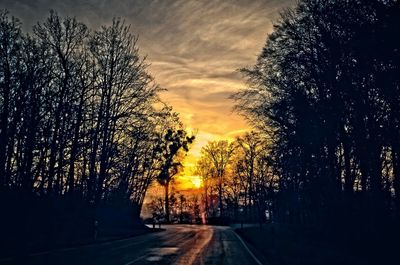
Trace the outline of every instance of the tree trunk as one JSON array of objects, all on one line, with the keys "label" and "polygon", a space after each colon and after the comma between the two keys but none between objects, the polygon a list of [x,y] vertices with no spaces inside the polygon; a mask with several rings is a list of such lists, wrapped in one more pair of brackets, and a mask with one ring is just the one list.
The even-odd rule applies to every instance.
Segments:
[{"label": "tree trunk", "polygon": [[165,192],[165,215],[166,223],[169,223],[170,220],[169,215],[170,215],[169,210],[169,181],[166,181],[165,186],[164,184]]},{"label": "tree trunk", "polygon": [[396,144],[392,144],[392,155],[393,171],[394,177],[393,184],[395,195],[395,201],[396,213],[397,217],[400,217],[400,173],[399,169],[400,163],[399,151]]},{"label": "tree trunk", "polygon": [[9,69],[9,67],[6,63],[3,67],[5,68],[4,78],[3,93],[3,107],[0,119],[0,186],[4,185],[6,180],[5,181],[6,161],[7,157],[6,156],[8,140],[8,125],[9,115],[10,93],[10,83],[11,75]]},{"label": "tree trunk", "polygon": [[97,152],[99,147],[99,143],[100,141],[99,136],[101,125],[103,121],[103,117],[104,113],[103,112],[105,97],[104,93],[102,93],[101,99],[97,114],[97,120],[95,126],[94,132],[92,133],[90,137],[93,142],[90,155],[89,164],[89,174],[87,182],[87,199],[90,203],[94,198],[94,194],[97,175],[96,162]]},{"label": "tree trunk", "polygon": [[222,177],[220,174],[219,179],[219,191],[218,189],[219,195],[219,203],[220,217],[224,216],[223,215],[223,202],[222,195],[223,197],[222,182]]},{"label": "tree trunk", "polygon": [[205,197],[205,212],[206,218],[208,217],[208,213],[209,209],[208,204],[208,182],[206,177],[204,180]]},{"label": "tree trunk", "polygon": [[75,124],[74,133],[73,143],[71,148],[71,152],[69,164],[69,168],[67,180],[68,191],[71,195],[74,191],[74,187],[75,183],[74,179],[75,171],[75,162],[78,150],[78,146],[80,135],[80,129],[82,121],[83,116],[82,112],[83,112],[84,97],[85,93],[85,89],[83,87],[80,97],[80,101],[78,110],[77,119]]},{"label": "tree trunk", "polygon": [[350,155],[350,149],[347,142],[347,139],[343,139],[343,146],[344,166],[344,172],[345,170],[344,179],[344,189],[346,193],[347,194],[351,195],[353,192],[353,182],[351,170]]}]

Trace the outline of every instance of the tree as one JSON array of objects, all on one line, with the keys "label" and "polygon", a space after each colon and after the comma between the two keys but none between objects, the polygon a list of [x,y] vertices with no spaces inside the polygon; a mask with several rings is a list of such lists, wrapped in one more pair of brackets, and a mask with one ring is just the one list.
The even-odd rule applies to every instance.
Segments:
[{"label": "tree", "polygon": [[209,142],[206,146],[202,148],[202,155],[207,157],[210,161],[214,169],[215,176],[212,176],[218,179],[218,187],[219,209],[219,214],[221,218],[223,215],[223,187],[224,177],[231,158],[235,148],[233,144],[226,141],[212,141],[214,142]]},{"label": "tree", "polygon": [[[241,189],[244,201],[243,204],[246,217],[250,219],[256,217],[257,220],[264,221],[264,213],[268,205],[271,204],[271,200],[275,191],[276,179],[272,171],[270,155],[268,151],[268,141],[260,132],[251,131],[236,139],[237,148],[236,157],[234,165],[234,175],[238,177],[241,184]],[[257,214],[253,213],[257,210]]]},{"label": "tree", "polygon": [[[34,32],[39,40],[40,44],[48,48],[50,56],[48,59],[51,70],[55,72],[52,82],[52,99],[48,106],[51,113],[49,119],[51,125],[50,129],[52,133],[50,141],[49,167],[47,173],[47,193],[51,194],[53,191],[58,194],[62,192],[62,169],[65,164],[64,158],[67,144],[66,133],[71,127],[67,126],[72,122],[72,103],[76,100],[71,97],[75,95],[75,89],[80,87],[76,83],[75,77],[79,74],[75,73],[79,68],[77,60],[79,58],[81,46],[87,36],[87,29],[85,25],[79,22],[74,18],[67,18],[63,20],[52,10],[50,15],[45,22],[34,27]],[[60,169],[56,173],[56,166]],[[76,124],[79,129],[80,124]],[[69,182],[72,181],[70,175]],[[77,150],[73,150],[75,154]]]},{"label": "tree", "polygon": [[23,42],[22,33],[20,27],[20,23],[17,19],[8,17],[8,13],[5,11],[1,11],[0,16],[0,43],[0,52],[1,56],[0,69],[0,150],[0,185],[7,185],[10,180],[11,169],[10,166],[11,157],[14,147],[14,141],[16,125],[18,121],[19,111],[20,108],[16,108],[15,104],[20,96],[19,91],[19,85],[16,81],[21,70],[21,58],[22,60]]},{"label": "tree", "polygon": [[[9,213],[2,221],[9,225],[0,226],[9,229],[3,233],[11,240],[26,242],[25,238],[43,238],[47,242],[53,241],[55,227],[61,231],[60,241],[69,240],[76,236],[80,241],[91,230],[99,208],[111,207],[134,215],[130,221],[139,218],[145,195],[150,184],[155,181],[161,172],[168,172],[170,177],[179,167],[179,160],[194,138],[186,135],[177,115],[171,107],[160,101],[158,94],[161,89],[147,71],[148,65],[144,57],[140,56],[136,37],[121,19],[114,19],[111,25],[92,31],[75,18],[61,17],[52,10],[48,18],[34,26],[32,35],[23,34],[18,19],[8,17],[7,11],[0,11],[0,137],[0,191],[1,199],[0,210]],[[74,227],[72,220],[79,220],[82,225],[80,230]],[[26,231],[20,227],[36,227],[31,231]]]},{"label": "tree", "polygon": [[210,187],[212,183],[210,183],[212,176],[213,178],[214,172],[211,160],[210,161],[209,157],[203,155],[198,161],[197,159],[195,173],[196,174],[202,177],[202,183],[204,190],[204,196],[203,194],[204,201],[204,205],[205,215],[206,219],[209,215],[209,196],[211,187]]},{"label": "tree", "polygon": [[169,185],[174,176],[178,174],[182,166],[181,162],[183,158],[183,152],[188,152],[189,146],[194,140],[194,136],[188,136],[186,131],[182,129],[174,129],[170,128],[167,131],[159,146],[162,151],[162,157],[163,161],[161,165],[160,172],[157,178],[158,182],[165,188],[165,217],[167,222],[170,222],[169,215]]},{"label": "tree", "polygon": [[[391,37],[398,34],[398,29],[394,26],[398,21],[399,9],[397,1],[327,1],[305,0],[299,2],[296,8],[283,12],[253,68],[242,70],[248,81],[248,88],[234,96],[239,102],[237,109],[246,115],[256,127],[267,133],[272,141],[269,147],[275,173],[279,173],[280,208],[291,222],[316,222],[323,223],[336,220],[339,212],[346,216],[359,212],[376,225],[390,210],[391,199],[397,200],[385,186],[393,179],[393,186],[398,180],[397,173],[385,173],[383,165],[396,163],[396,155],[392,156],[393,132],[398,131],[392,122],[398,115],[393,104],[397,99],[398,81],[393,71],[399,65],[391,58],[398,58],[398,40]],[[356,196],[361,198],[362,203],[353,204]],[[367,214],[371,209],[374,214]]]}]

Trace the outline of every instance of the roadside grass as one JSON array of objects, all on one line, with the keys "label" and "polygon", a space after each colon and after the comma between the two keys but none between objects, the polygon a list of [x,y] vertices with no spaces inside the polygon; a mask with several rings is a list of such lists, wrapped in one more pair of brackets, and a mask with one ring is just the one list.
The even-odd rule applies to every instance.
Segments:
[{"label": "roadside grass", "polygon": [[242,229],[238,228],[236,231],[250,246],[255,255],[259,257],[266,265],[345,265],[365,265],[370,263],[369,255],[364,255],[357,250],[349,248],[347,242],[340,242],[336,239],[329,238],[329,237],[306,228],[287,225],[264,224],[262,228],[256,227],[250,227]]}]

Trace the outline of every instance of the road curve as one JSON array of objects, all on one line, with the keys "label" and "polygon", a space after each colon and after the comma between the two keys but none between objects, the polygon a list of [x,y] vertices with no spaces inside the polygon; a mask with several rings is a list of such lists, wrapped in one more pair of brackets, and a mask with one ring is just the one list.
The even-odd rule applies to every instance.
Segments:
[{"label": "road curve", "polygon": [[107,265],[150,265],[161,264],[166,265],[170,264],[185,265],[248,265],[259,264],[249,252],[230,227],[226,227],[191,225],[171,225],[166,227],[166,231],[144,235],[122,240],[80,247],[33,254],[23,260],[4,260],[0,261],[1,265],[21,264],[44,265]]}]

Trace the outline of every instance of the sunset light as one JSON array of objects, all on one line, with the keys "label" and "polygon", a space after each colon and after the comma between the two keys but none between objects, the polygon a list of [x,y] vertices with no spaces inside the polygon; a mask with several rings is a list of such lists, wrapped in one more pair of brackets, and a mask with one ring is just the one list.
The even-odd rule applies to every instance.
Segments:
[{"label": "sunset light", "polygon": [[123,265],[144,264],[183,265],[325,264],[338,265],[399,264],[400,216],[400,0],[28,0],[0,0],[0,214],[0,265],[38,264],[47,265]]},{"label": "sunset light", "polygon": [[192,178],[191,180],[193,185],[194,185],[195,188],[200,188],[202,185],[202,181],[200,176],[194,176],[190,177]]}]

